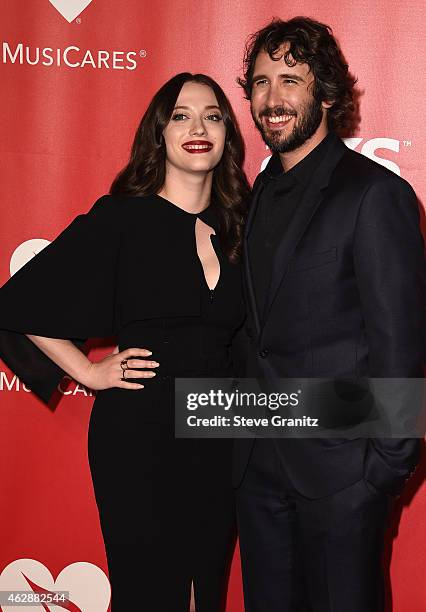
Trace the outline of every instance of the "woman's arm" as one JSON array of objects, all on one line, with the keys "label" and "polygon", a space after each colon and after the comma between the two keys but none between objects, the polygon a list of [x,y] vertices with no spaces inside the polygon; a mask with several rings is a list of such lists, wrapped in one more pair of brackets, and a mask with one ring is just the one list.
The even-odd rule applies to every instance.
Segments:
[{"label": "woman's arm", "polygon": [[63,370],[73,378],[87,387],[94,390],[101,390],[113,387],[119,387],[129,389],[141,389],[144,385],[121,380],[123,373],[120,363],[123,359],[127,359],[127,368],[125,372],[126,379],[137,378],[150,378],[155,376],[155,372],[131,368],[154,368],[159,366],[158,362],[141,359],[152,354],[149,350],[140,348],[131,348],[107,356],[99,362],[91,362],[70,340],[26,334],[31,341]]}]

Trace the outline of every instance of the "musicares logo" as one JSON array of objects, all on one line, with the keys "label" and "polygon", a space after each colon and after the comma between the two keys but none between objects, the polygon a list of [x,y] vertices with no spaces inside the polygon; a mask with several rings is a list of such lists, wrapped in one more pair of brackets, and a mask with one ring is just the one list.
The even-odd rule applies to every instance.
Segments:
[{"label": "musicares logo", "polygon": [[79,15],[83,12],[92,1],[93,0],[48,0],[66,20],[70,23]]},{"label": "musicares logo", "polygon": [[[34,66],[40,65],[45,67],[84,68],[123,70],[136,70],[139,58],[145,58],[147,54],[146,49],[128,51],[99,49],[99,50],[83,49],[76,45],[71,44],[65,47],[41,46],[30,46],[23,42],[13,43],[2,41],[2,63],[7,63]],[[93,0],[48,0],[70,24]]]}]

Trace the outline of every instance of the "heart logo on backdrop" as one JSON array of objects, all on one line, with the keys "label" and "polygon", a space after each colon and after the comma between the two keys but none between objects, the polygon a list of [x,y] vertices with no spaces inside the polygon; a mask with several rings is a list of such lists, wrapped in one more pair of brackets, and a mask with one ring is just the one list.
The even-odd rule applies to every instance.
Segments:
[{"label": "heart logo on backdrop", "polygon": [[11,257],[10,264],[10,273],[11,277],[15,273],[49,244],[49,241],[41,238],[36,238],[25,241],[16,248]]},{"label": "heart logo on backdrop", "polygon": [[93,0],[48,0],[68,22],[72,22]]},{"label": "heart logo on backdrop", "polygon": [[45,593],[64,591],[69,592],[69,598],[67,603],[55,602],[50,604],[44,603],[23,606],[11,605],[1,605],[2,612],[15,612],[20,609],[30,612],[62,611],[83,612],[106,612],[110,603],[111,589],[109,580],[103,571],[95,565],[87,562],[77,562],[69,565],[62,570],[55,580],[49,570],[41,563],[32,559],[19,559],[6,566],[0,576],[0,591],[35,591]]}]

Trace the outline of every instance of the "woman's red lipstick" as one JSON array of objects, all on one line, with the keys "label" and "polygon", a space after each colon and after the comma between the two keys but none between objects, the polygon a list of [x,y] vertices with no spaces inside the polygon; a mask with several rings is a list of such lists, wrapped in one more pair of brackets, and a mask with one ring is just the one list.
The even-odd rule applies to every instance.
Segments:
[{"label": "woman's red lipstick", "polygon": [[184,148],[188,153],[195,154],[205,153],[210,151],[213,147],[213,143],[209,141],[205,140],[192,140],[182,144],[182,148]]}]

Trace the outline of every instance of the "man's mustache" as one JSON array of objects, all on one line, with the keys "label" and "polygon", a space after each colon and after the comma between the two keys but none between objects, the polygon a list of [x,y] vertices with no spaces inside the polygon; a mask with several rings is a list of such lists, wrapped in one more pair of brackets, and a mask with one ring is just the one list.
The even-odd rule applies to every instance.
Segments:
[{"label": "man's mustache", "polygon": [[259,116],[260,118],[265,117],[269,117],[287,115],[295,116],[298,114],[292,109],[286,109],[285,107],[281,106],[275,106],[277,107],[269,108],[265,108],[264,110],[260,111]]}]

